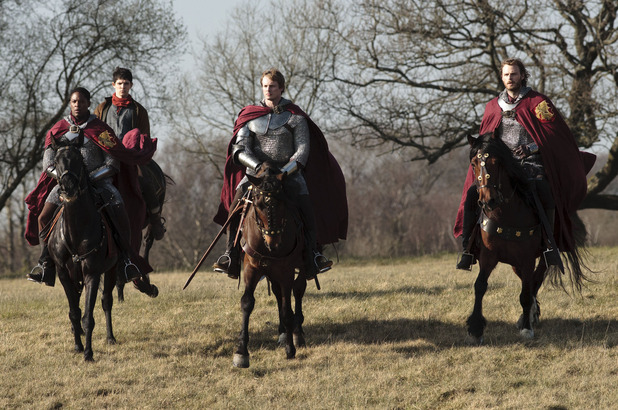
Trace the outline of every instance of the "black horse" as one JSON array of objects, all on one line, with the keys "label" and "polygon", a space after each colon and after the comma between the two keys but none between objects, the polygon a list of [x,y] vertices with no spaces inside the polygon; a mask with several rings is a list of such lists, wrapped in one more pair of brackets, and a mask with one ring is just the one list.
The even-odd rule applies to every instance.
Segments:
[{"label": "black horse", "polygon": [[[171,177],[165,174],[157,163],[153,159],[145,164],[140,166],[141,175],[139,179],[140,186],[148,185],[149,191],[156,193],[156,200],[158,203],[161,210],[165,200],[167,186],[174,183]],[[140,279],[134,280],[133,283],[136,289],[145,294],[152,297],[157,297],[159,292],[157,286],[151,283],[149,275],[147,274]],[[144,226],[146,233],[144,240],[143,258],[148,262],[151,249],[155,240],[151,227],[149,214],[147,215]],[[124,301],[124,283],[117,283],[118,301]]]},{"label": "black horse", "polygon": [[[69,145],[58,148],[55,161],[62,204],[54,221],[48,240],[49,252],[57,267],[58,275],[67,297],[69,305],[69,317],[72,325],[76,352],[84,352],[85,361],[93,361],[92,336],[95,322],[93,314],[102,273],[105,273],[102,300],[102,306],[105,313],[107,328],[107,343],[116,343],[112,328],[112,309],[113,301],[112,292],[116,282],[116,264],[118,260],[118,251],[111,234],[110,227],[99,210],[100,205],[88,181],[88,173],[84,165],[82,156],[78,148]],[[85,301],[83,318],[80,308],[81,293],[85,293]],[[85,349],[81,339],[85,329]]]}]

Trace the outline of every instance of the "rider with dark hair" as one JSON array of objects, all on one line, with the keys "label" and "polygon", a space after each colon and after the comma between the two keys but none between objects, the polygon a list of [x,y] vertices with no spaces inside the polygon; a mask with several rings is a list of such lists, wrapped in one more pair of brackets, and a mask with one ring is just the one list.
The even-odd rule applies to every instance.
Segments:
[{"label": "rider with dark hair", "polygon": [[[571,215],[578,207],[586,194],[587,188],[586,175],[594,163],[596,156],[580,151],[568,126],[549,98],[531,89],[527,84],[529,74],[522,62],[517,59],[506,59],[501,66],[501,75],[505,90],[487,104],[480,128],[480,134],[496,133],[511,150],[515,158],[521,162],[528,175],[531,188],[535,189],[543,208],[537,210],[540,216],[544,213],[552,232],[545,232],[549,236],[554,236],[559,249],[547,249],[546,260],[552,264],[559,263],[560,251],[571,251],[574,247],[574,239],[572,230]],[[456,269],[470,270],[474,260],[472,253],[468,252],[470,236],[478,219],[478,195],[471,166],[468,173],[454,229],[455,237],[462,236],[463,253],[457,264]]]},{"label": "rider with dark hair", "polygon": [[[222,202],[214,221],[223,225],[228,215],[239,201],[249,184],[245,174],[255,175],[263,162],[269,161],[277,165],[283,173],[287,174],[285,185],[286,192],[297,202],[305,228],[305,269],[308,280],[331,268],[332,262],[320,253],[318,244],[332,243],[347,236],[347,202],[345,190],[345,180],[337,162],[330,153],[325,138],[315,123],[297,106],[281,96],[285,89],[285,77],[275,68],[264,71],[260,79],[264,99],[258,104],[244,107],[234,125],[234,137],[230,143],[225,169],[225,178],[221,196]],[[228,227],[227,249],[214,265],[215,271],[225,273],[236,279],[240,273],[240,249],[234,242],[240,221],[239,215],[234,215]]]},{"label": "rider with dark hair", "polygon": [[[43,172],[36,187],[26,198],[29,210],[26,233],[26,238],[31,245],[41,242],[42,249],[38,264],[27,277],[30,280],[54,287],[56,270],[48,250],[46,240],[54,214],[61,203],[54,162],[57,145],[72,144],[79,148],[89,175],[90,183],[103,193],[101,195],[106,203],[106,211],[111,220],[117,242],[123,255],[123,269],[119,269],[119,281],[128,281],[138,278],[152,270],[148,264],[131,250],[130,242],[131,234],[130,222],[125,209],[125,201],[129,198],[142,198],[131,191],[137,184],[137,172],[135,164],[149,160],[156,149],[156,142],[133,133],[127,138],[132,141],[132,146],[139,146],[145,148],[139,151],[127,149],[116,137],[112,129],[89,112],[90,94],[85,88],[79,87],[70,92],[70,114],[52,127],[46,137],[43,161]],[[121,191],[112,183],[114,176]]]},{"label": "rider with dark hair", "polygon": [[[128,68],[116,67],[112,75],[114,92],[111,97],[106,97],[104,101],[99,104],[94,111],[94,115],[109,125],[114,131],[117,137],[122,141],[126,133],[133,129],[138,128],[142,134],[150,135],[150,124],[147,110],[129,94],[133,84],[132,72]],[[162,239],[166,230],[161,215],[161,205],[158,198],[155,185],[143,180],[146,171],[140,174],[140,184],[148,212],[153,235],[156,240]]]}]

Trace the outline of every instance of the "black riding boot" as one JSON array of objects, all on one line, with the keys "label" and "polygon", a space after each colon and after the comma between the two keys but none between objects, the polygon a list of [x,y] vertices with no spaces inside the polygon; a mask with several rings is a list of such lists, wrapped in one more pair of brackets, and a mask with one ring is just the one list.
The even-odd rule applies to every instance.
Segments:
[{"label": "black riding boot", "polygon": [[142,277],[141,273],[138,267],[131,261],[130,254],[131,256],[130,237],[131,234],[129,220],[123,204],[109,206],[105,207],[114,231],[114,238],[120,250],[121,258],[117,265],[117,283],[127,283]]},{"label": "black riding boot", "polygon": [[231,220],[226,232],[227,236],[226,251],[217,260],[213,265],[214,271],[226,274],[233,279],[238,279],[241,270],[240,251],[239,244],[234,245],[240,221],[240,215],[235,215]]},{"label": "black riding boot", "polygon": [[[226,274],[233,279],[239,279],[241,267],[240,254],[240,245],[238,244],[234,245],[240,222],[240,215],[238,212],[230,221],[226,233],[227,237],[226,250],[217,260],[213,265],[214,271]],[[242,197],[243,193],[240,188],[237,192],[235,197],[230,206],[230,212],[233,211]]]},{"label": "black riding boot", "polygon": [[317,246],[315,217],[309,195],[300,195],[298,198],[299,208],[305,229],[305,251],[304,253],[305,271],[306,280],[313,280],[317,274],[325,272],[331,269],[333,262],[320,253]]},{"label": "black riding boot", "polygon": [[471,235],[477,220],[477,208],[478,194],[474,185],[469,189],[464,205],[463,223],[462,232],[462,244],[463,250],[455,269],[471,271],[471,265],[476,264],[476,261],[473,254],[468,252],[468,247]]},{"label": "black riding boot", "polygon": [[36,282],[40,284],[44,283],[48,286],[52,287],[55,285],[56,273],[56,269],[55,264],[50,255],[49,252],[47,243],[41,241],[42,245],[42,249],[40,257],[38,261],[38,265],[33,268],[31,272],[27,275],[27,279]]}]

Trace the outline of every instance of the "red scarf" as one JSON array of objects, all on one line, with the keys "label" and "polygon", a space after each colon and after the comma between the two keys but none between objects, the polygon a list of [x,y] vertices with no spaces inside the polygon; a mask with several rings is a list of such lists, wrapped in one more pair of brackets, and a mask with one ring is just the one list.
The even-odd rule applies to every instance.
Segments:
[{"label": "red scarf", "polygon": [[129,96],[125,98],[121,98],[116,95],[116,93],[115,92],[112,96],[112,104],[117,107],[117,113],[119,113],[122,108],[125,108],[129,106],[133,101],[132,97],[129,94]]}]

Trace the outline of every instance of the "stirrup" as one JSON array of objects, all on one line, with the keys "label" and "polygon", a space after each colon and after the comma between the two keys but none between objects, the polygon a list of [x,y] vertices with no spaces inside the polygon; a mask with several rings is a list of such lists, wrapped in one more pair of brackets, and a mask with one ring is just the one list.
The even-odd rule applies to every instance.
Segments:
[{"label": "stirrup", "polygon": [[213,265],[213,271],[221,273],[228,274],[228,271],[231,264],[231,258],[230,253],[227,249],[217,260]]},{"label": "stirrup", "polygon": [[[53,287],[55,284],[55,273],[51,274],[49,271],[47,277],[45,274],[45,266],[39,262],[31,271],[27,276],[27,280],[29,280],[39,284],[45,284],[48,286]],[[47,278],[51,275],[51,279]]]},{"label": "stirrup", "polygon": [[456,266],[456,269],[460,270],[464,270],[471,271],[472,269],[472,265],[476,263],[476,261],[473,254],[463,251],[458,259]]},{"label": "stirrup", "polygon": [[[227,274],[229,278],[234,279],[238,279],[240,275],[240,260],[233,264],[233,259],[230,250],[226,250],[217,260],[213,265],[213,269],[215,272]],[[237,258],[240,259],[240,254]]]},{"label": "stirrup", "polygon": [[136,279],[140,279],[141,277],[141,273],[137,265],[135,265],[128,257],[124,262],[124,267],[123,272],[126,279],[126,283],[130,282]]},{"label": "stirrup", "polygon": [[331,269],[333,264],[334,263],[330,260],[329,260],[322,254],[320,252],[314,251],[314,262],[318,269],[318,273],[323,273]]},{"label": "stirrup", "polygon": [[559,250],[553,248],[549,248],[543,252],[543,256],[547,267],[554,266],[561,266],[561,258]]}]

